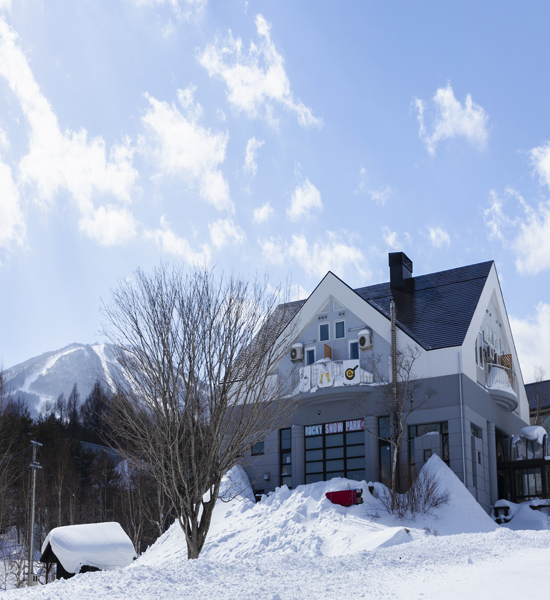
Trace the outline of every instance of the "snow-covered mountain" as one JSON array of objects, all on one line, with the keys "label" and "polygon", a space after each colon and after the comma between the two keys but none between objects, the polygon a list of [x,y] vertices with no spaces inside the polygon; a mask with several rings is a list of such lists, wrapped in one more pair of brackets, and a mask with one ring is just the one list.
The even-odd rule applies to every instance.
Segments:
[{"label": "snow-covered mountain", "polygon": [[36,357],[29,359],[5,371],[4,375],[8,390],[15,399],[20,398],[26,402],[32,416],[36,416],[47,401],[55,401],[61,393],[69,395],[76,382],[82,403],[88,396],[96,380],[111,385],[116,374],[115,361],[113,348],[106,344],[98,344],[92,345],[75,343],[59,350],[48,352]]}]

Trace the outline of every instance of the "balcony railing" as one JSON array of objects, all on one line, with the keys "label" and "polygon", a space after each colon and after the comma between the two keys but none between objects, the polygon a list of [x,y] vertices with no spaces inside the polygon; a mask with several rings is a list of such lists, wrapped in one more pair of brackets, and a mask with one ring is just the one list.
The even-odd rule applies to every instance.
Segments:
[{"label": "balcony railing", "polygon": [[513,411],[518,405],[518,396],[519,394],[516,375],[512,369],[498,364],[487,363],[485,366],[485,374],[486,386],[490,394],[496,402],[509,411]]},{"label": "balcony railing", "polygon": [[372,372],[369,369],[371,362],[366,359],[344,360],[335,360],[325,359],[317,362],[311,365],[298,368],[294,371],[294,393],[314,392],[320,389],[362,385],[373,383],[374,379]]}]

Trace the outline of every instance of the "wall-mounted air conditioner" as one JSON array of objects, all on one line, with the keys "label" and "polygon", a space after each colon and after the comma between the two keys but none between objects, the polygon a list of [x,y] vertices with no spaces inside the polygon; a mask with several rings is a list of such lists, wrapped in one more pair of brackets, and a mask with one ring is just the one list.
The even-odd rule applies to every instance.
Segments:
[{"label": "wall-mounted air conditioner", "polygon": [[290,356],[291,361],[299,361],[303,360],[304,353],[304,349],[303,344],[299,343],[298,343],[296,344],[295,344],[291,347]]},{"label": "wall-mounted air conditioner", "polygon": [[372,347],[372,331],[368,329],[364,329],[359,332],[358,337],[359,348],[363,350],[367,349]]}]

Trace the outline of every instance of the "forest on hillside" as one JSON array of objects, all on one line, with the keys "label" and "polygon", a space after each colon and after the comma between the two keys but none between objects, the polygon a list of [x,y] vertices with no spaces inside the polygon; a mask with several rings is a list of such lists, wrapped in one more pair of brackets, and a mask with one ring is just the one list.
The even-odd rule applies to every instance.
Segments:
[{"label": "forest on hillside", "polygon": [[37,419],[32,419],[25,403],[6,392],[0,372],[0,589],[20,585],[25,581],[30,537],[32,441],[39,442],[37,461],[41,467],[37,471],[34,540],[35,558],[39,558],[42,543],[50,530],[58,526],[111,521],[119,522],[131,539],[138,553],[144,551],[174,520],[166,500],[145,464],[131,465],[111,448],[116,445],[116,438],[107,418],[113,397],[97,381],[88,397],[82,403],[76,383],[68,395],[61,394],[55,402],[46,405]]}]

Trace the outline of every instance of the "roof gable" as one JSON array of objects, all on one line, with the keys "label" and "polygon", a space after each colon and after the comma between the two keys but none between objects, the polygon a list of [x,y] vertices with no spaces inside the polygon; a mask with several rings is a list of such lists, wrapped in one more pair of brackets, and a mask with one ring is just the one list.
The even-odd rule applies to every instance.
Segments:
[{"label": "roof gable", "polygon": [[[431,274],[406,279],[404,289],[392,289],[389,282],[365,287],[353,290],[358,296],[386,318],[390,319],[390,300],[395,301],[397,326],[427,350],[459,346],[463,343],[494,261],[485,262]],[[320,294],[323,300],[329,294],[338,296],[334,286],[350,290],[348,286],[333,274],[329,272],[307,300],[303,300],[286,305],[292,318],[312,299]],[[314,311],[319,308],[319,298],[316,299]]]}]

